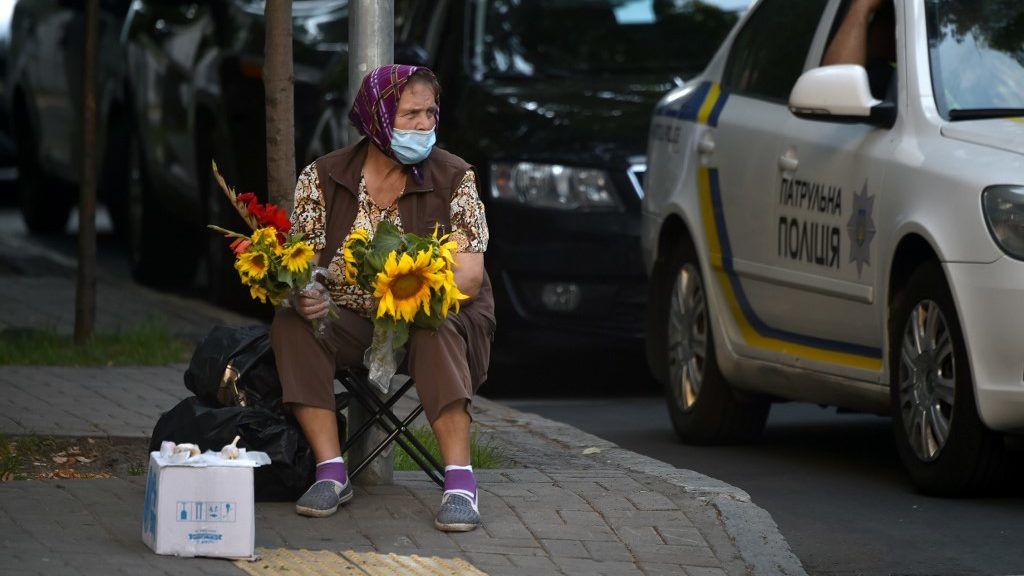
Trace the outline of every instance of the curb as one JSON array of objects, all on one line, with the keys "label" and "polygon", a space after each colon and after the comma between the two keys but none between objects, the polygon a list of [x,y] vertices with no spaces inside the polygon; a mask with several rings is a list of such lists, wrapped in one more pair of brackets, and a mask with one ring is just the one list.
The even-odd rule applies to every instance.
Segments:
[{"label": "curb", "polygon": [[[695,496],[698,501],[714,507],[721,524],[738,549],[751,574],[761,575],[807,576],[802,564],[794,554],[769,513],[754,503],[746,492],[722,481],[690,470],[677,468],[665,462],[624,449],[613,443],[568,425],[535,414],[522,412],[478,396],[474,399],[475,409],[515,425],[527,433],[560,446],[582,457],[607,465],[658,478]],[[598,452],[583,456],[587,448],[598,448]]]}]

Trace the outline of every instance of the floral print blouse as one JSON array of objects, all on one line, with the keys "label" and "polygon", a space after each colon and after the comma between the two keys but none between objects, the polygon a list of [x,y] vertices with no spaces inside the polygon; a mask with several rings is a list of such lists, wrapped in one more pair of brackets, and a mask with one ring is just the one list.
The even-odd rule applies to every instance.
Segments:
[{"label": "floral print blouse", "polygon": [[[362,228],[374,232],[380,222],[386,220],[402,229],[397,199],[389,207],[381,208],[373,202],[366,190],[365,179],[360,175],[357,198],[357,213],[353,224],[332,258],[328,267],[327,287],[335,303],[350,309],[366,317],[371,316],[377,304],[373,294],[356,285],[345,283],[344,274],[343,246],[354,229]],[[489,236],[484,207],[478,195],[474,171],[468,170],[450,199],[450,239],[456,242],[459,253],[482,253],[486,251]],[[315,163],[304,168],[299,177],[294,196],[294,209],[291,216],[293,232],[301,232],[317,253],[326,248],[326,209]]]}]

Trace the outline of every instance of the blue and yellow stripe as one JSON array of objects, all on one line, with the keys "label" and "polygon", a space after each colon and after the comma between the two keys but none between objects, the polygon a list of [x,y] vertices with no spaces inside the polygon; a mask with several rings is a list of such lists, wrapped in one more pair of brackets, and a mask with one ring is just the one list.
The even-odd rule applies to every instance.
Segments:
[{"label": "blue and yellow stripe", "polygon": [[[882,370],[882,351],[877,348],[800,334],[772,327],[761,319],[751,305],[733,265],[733,260],[720,192],[718,170],[701,166],[698,170],[698,189],[701,213],[709,249],[710,265],[720,286],[730,313],[736,321],[745,342],[751,346],[815,361],[842,365],[874,371]],[[703,82],[680,103],[674,103],[656,111],[657,115],[673,117],[716,128],[729,94],[716,83]]]},{"label": "blue and yellow stripe", "polygon": [[706,81],[700,84],[689,94],[683,99],[661,107],[654,112],[656,116],[668,117],[695,122],[713,127],[717,126],[719,117],[728,97],[728,93],[721,88],[720,84]]},{"label": "blue and yellow stripe", "polygon": [[733,261],[720,193],[718,169],[701,167],[698,173],[698,191],[700,195],[701,216],[704,223],[711,266],[719,283],[731,314],[736,321],[745,342],[749,345],[815,361],[837,364],[875,371],[880,371],[882,367],[882,351],[877,348],[805,335],[774,328],[763,321],[752,308],[733,265]]}]

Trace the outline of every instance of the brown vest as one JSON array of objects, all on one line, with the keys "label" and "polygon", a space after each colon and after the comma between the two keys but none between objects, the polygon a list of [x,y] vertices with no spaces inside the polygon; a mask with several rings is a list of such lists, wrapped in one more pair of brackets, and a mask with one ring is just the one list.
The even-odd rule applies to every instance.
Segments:
[{"label": "brown vest", "polygon": [[[450,203],[452,195],[472,166],[457,156],[435,146],[426,160],[420,165],[423,181],[418,185],[410,175],[407,187],[397,201],[403,230],[420,235],[432,235],[436,223],[442,233],[450,231]],[[364,138],[360,142],[332,152],[315,161],[325,206],[325,248],[320,257],[320,265],[326,267],[334,256],[353,224],[358,210],[358,185],[370,142]],[[489,277],[485,271],[480,292],[472,301],[472,308],[487,316],[493,322],[493,299]]]}]

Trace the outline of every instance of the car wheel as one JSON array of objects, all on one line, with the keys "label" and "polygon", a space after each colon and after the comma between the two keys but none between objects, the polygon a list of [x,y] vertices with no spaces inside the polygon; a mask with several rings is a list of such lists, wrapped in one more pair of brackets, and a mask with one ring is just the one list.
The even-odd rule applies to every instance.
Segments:
[{"label": "car wheel", "polygon": [[139,138],[134,134],[129,138],[127,165],[128,174],[127,191],[127,212],[126,234],[133,277],[141,283],[159,286],[180,286],[188,284],[194,276],[196,269],[195,249],[189,233],[175,228],[176,223],[168,214],[163,212],[147,173]]},{"label": "car wheel", "polygon": [[[16,158],[18,171],[18,191],[20,208],[25,224],[31,233],[49,235],[63,233],[67,227],[68,219],[76,200],[76,191],[73,186],[46,174],[38,160],[38,150],[34,136],[28,126],[22,125],[16,130],[17,142]],[[27,118],[22,112],[21,118]]]},{"label": "car wheel", "polygon": [[968,356],[952,296],[939,262],[931,261],[920,266],[913,274],[906,288],[895,296],[890,343],[890,392],[893,409],[893,426],[899,454],[915,485],[924,493],[942,496],[955,496],[983,492],[993,487],[1001,476],[1003,460],[1003,437],[986,428],[979,418]]},{"label": "car wheel", "polygon": [[757,398],[739,398],[718,369],[712,332],[712,322],[703,280],[692,245],[680,246],[666,268],[671,287],[664,296],[663,310],[667,313],[665,326],[666,364],[666,398],[672,423],[679,437],[687,443],[710,444],[744,442],[756,439],[762,433],[770,408],[770,402]]}]

